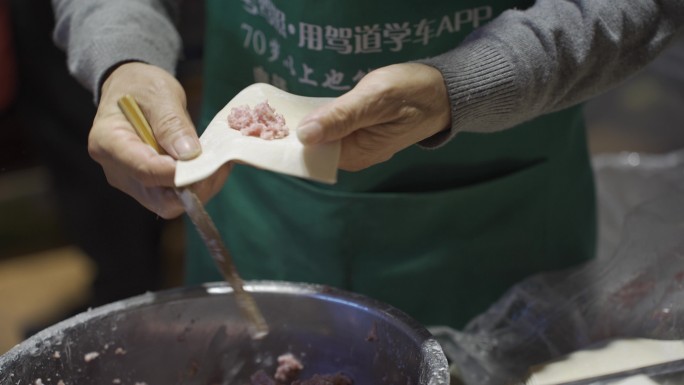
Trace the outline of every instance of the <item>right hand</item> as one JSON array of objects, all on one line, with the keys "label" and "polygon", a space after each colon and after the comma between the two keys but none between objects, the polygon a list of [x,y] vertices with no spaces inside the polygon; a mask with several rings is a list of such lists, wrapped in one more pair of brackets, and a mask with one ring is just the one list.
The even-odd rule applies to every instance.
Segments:
[{"label": "right hand", "polygon": [[[91,157],[101,165],[110,184],[131,196],[144,206],[164,218],[170,219],[179,216],[184,210],[173,190],[176,161],[192,159],[202,153],[197,134],[186,108],[186,95],[181,85],[173,76],[161,68],[142,63],[133,62],[123,64],[116,68],[103,84],[99,106],[89,135],[88,148]],[[127,93],[134,97],[149,122],[158,144],[167,154],[160,154],[143,142],[121,111],[116,102]],[[227,178],[230,168],[229,163],[208,178],[193,185],[192,189],[204,203],[218,192]]]}]

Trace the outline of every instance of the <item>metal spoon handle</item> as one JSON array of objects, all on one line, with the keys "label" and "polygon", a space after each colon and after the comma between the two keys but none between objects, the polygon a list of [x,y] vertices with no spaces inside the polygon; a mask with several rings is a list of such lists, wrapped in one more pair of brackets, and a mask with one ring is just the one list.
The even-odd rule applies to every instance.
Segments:
[{"label": "metal spoon handle", "polygon": [[217,266],[225,278],[233,289],[234,295],[237,303],[243,314],[249,322],[250,334],[254,339],[262,338],[268,334],[269,328],[254,299],[249,292],[245,291],[243,287],[243,282],[237,271],[227,248],[221,239],[219,232],[206,211],[203,207],[198,197],[188,189],[177,189],[176,191],[188,215],[195,226],[208,249]]},{"label": "metal spoon handle", "polygon": [[[238,273],[231,256],[222,240],[216,227],[197,196],[188,188],[174,188],[176,193],[183,205],[186,212],[195,226],[208,249],[217,267],[232,288],[238,306],[249,323],[248,330],[252,338],[257,339],[262,338],[268,334],[269,328],[259,308],[250,293],[244,290],[243,282]],[[128,94],[118,100],[118,105],[143,141],[154,148],[158,153],[162,152],[147,121],[134,98]]]}]

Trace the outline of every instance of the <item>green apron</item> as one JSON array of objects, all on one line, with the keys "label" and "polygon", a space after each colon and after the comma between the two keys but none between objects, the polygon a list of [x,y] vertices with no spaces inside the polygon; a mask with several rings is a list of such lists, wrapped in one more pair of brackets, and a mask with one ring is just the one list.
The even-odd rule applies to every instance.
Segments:
[{"label": "green apron", "polygon": [[[336,185],[324,185],[237,164],[223,189],[208,205],[244,279],[269,279],[322,283],[362,293],[400,308],[424,324],[460,327],[500,297],[511,285],[532,273],[568,267],[593,256],[595,231],[594,189],[580,108],[571,108],[495,134],[461,134],[439,150],[425,150],[414,146],[395,155],[391,160],[356,173],[340,172]],[[363,74],[381,66],[422,58],[449,50],[475,28],[509,8],[530,5],[518,0],[461,0],[399,0],[380,7],[380,1],[358,0],[208,0],[205,60],[203,126],[241,89],[254,82],[268,82],[293,93],[310,96],[335,96],[348,91]],[[221,279],[195,230],[188,225],[187,282],[196,283]]]}]

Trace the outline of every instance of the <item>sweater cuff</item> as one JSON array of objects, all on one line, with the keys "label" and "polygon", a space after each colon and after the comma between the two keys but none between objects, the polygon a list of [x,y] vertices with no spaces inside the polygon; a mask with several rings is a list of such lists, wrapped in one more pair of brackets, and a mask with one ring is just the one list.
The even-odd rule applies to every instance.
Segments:
[{"label": "sweater cuff", "polygon": [[101,37],[96,41],[92,41],[87,45],[78,49],[82,51],[83,55],[72,55],[72,57],[81,57],[79,61],[70,61],[69,66],[72,73],[88,75],[80,79],[85,86],[92,91],[95,103],[99,102],[101,87],[106,78],[118,65],[128,62],[143,62],[161,67],[170,73],[175,75],[175,64],[178,58],[177,50],[171,47],[158,44],[154,41],[142,39],[140,35],[134,34],[121,34],[111,37]]},{"label": "sweater cuff", "polygon": [[100,86],[115,67],[125,62],[138,61],[157,66],[173,74],[181,48],[181,40],[167,9],[155,8],[151,2],[132,0],[123,5],[117,1],[91,0],[87,5],[67,4],[57,9],[58,17],[53,37],[58,46],[63,47],[67,52],[69,70],[85,87],[93,93],[96,105],[100,97]]},{"label": "sweater cuff", "polygon": [[451,104],[452,124],[451,128],[436,134],[419,142],[419,146],[426,148],[438,148],[450,140],[459,132],[492,132],[506,127],[505,117],[513,111],[518,91],[511,63],[493,46],[472,41],[444,54],[418,62],[432,66],[440,71],[444,78]]}]

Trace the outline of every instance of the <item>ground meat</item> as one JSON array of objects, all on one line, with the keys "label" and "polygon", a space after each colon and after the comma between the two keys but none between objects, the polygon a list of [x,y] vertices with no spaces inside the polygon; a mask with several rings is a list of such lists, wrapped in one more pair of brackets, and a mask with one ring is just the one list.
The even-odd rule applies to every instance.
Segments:
[{"label": "ground meat", "polygon": [[303,366],[299,360],[294,357],[291,353],[287,353],[282,355],[277,358],[278,366],[275,373],[274,378],[277,381],[283,383],[287,383],[291,382],[296,379],[299,374],[303,368]]},{"label": "ground meat", "polygon": [[282,115],[275,112],[275,110],[266,101],[256,105],[253,109],[246,105],[232,108],[228,116],[228,123],[230,127],[239,131],[244,135],[259,137],[267,140],[283,138],[289,134],[289,130]]},{"label": "ground meat", "polygon": [[308,379],[302,380],[297,378],[304,367],[299,360],[290,353],[286,353],[278,357],[278,365],[274,377],[269,376],[264,370],[260,370],[254,373],[251,377],[251,385],[352,385],[354,380],[342,373],[330,374],[316,374]]},{"label": "ground meat", "polygon": [[91,352],[84,355],[84,360],[87,362],[89,362],[95,359],[99,356],[99,353],[97,352]]}]

